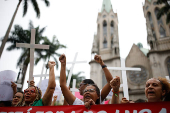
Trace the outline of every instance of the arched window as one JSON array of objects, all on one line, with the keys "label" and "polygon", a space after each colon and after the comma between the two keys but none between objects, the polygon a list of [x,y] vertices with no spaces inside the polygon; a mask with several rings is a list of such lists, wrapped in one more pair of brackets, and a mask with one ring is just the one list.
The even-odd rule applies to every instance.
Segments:
[{"label": "arched window", "polygon": [[107,23],[104,19],[103,24],[103,36],[107,36]]},{"label": "arched window", "polygon": [[164,27],[163,28],[162,16],[158,21],[157,17],[157,13],[158,15],[159,9],[157,7],[155,10],[155,14],[157,21],[158,26],[160,35],[160,37],[166,37],[166,33]]},{"label": "arched window", "polygon": [[103,48],[107,48],[107,42],[106,37],[104,37],[103,46]]},{"label": "arched window", "polygon": [[113,48],[113,35],[111,35],[111,48]]},{"label": "arched window", "polygon": [[111,21],[110,28],[111,37],[114,33],[114,21]]},{"label": "arched window", "polygon": [[170,78],[170,57],[167,62],[167,67],[169,76]]},{"label": "arched window", "polygon": [[154,26],[151,14],[149,11],[147,14],[150,25],[152,32],[153,36],[155,39],[156,41],[156,34],[154,28]]}]

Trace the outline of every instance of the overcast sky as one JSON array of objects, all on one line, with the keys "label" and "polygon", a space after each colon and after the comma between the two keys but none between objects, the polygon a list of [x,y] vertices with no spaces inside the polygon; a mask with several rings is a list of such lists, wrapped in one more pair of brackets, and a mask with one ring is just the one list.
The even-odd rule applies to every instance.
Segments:
[{"label": "overcast sky", "polygon": [[[90,67],[88,63],[91,59],[91,50],[93,41],[93,37],[97,30],[97,26],[96,22],[98,13],[101,11],[102,1],[104,0],[50,0],[50,7],[46,7],[42,0],[38,0],[39,6],[41,12],[40,19],[36,18],[36,14],[33,9],[32,4],[29,3],[28,11],[25,17],[22,17],[23,8],[23,4],[21,3],[15,19],[13,25],[12,30],[14,25],[18,24],[24,28],[24,29],[28,29],[29,20],[32,20],[35,27],[40,26],[41,28],[46,26],[46,29],[43,35],[48,37],[51,41],[53,36],[55,34],[61,43],[67,46],[67,49],[63,49],[57,52],[60,53],[65,53],[68,61],[73,61],[76,51],[78,54],[77,61],[88,61],[84,64],[76,64],[72,73],[76,73],[80,71],[84,71],[83,76],[86,76],[86,78],[90,78]],[[126,58],[133,44],[137,44],[139,42],[143,43],[144,48],[149,48],[147,44],[146,21],[144,17],[142,3],[144,3],[144,0],[111,0],[114,12],[117,12],[119,24],[118,25],[119,42],[120,48],[120,54],[122,58]],[[0,0],[0,37],[4,36],[13,14],[17,6],[18,0]],[[16,64],[19,56],[20,56],[21,52],[20,50],[13,51],[7,52],[9,51],[4,50],[0,60],[0,71],[7,70],[14,70],[17,74],[20,68],[16,68]],[[38,65],[34,67],[34,74],[40,74],[43,62],[42,60]],[[56,75],[60,75],[59,74],[60,67],[59,69],[55,71]],[[26,80],[28,79],[29,69],[28,67],[27,72]],[[68,70],[72,65],[67,65]],[[6,44],[6,48],[11,44]],[[25,89],[27,85],[25,83],[24,87]],[[38,82],[38,78],[34,81]]]}]

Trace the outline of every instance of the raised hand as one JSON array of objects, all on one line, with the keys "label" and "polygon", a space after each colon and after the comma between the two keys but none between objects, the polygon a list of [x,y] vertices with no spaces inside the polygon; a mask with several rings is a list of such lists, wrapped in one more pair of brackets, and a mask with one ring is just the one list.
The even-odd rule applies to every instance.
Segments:
[{"label": "raised hand", "polygon": [[14,82],[11,81],[12,84],[11,85],[12,89],[15,90],[16,90],[17,86]]},{"label": "raised hand", "polygon": [[95,55],[95,58],[94,56],[95,61],[99,63],[100,65],[104,65],[104,63],[100,55]]},{"label": "raised hand", "polygon": [[48,66],[50,69],[54,67],[56,64],[54,61],[49,61],[48,64]]},{"label": "raised hand", "polygon": [[89,101],[84,103],[85,107],[88,109],[92,108],[91,107],[91,105],[95,105],[95,103],[91,98]]},{"label": "raised hand", "polygon": [[59,58],[59,60],[64,67],[66,64],[66,58],[65,54],[62,54]]},{"label": "raised hand", "polygon": [[117,76],[110,81],[110,85],[112,88],[114,92],[118,92],[119,91],[120,83],[120,77]]},{"label": "raised hand", "polygon": [[121,103],[130,103],[129,100],[127,100],[124,96],[121,101]]},{"label": "raised hand", "polygon": [[56,95],[53,97],[55,101],[56,99],[57,101],[57,95]]},{"label": "raised hand", "polygon": [[[33,80],[30,81],[30,86],[35,86],[34,77]],[[26,82],[29,83],[29,81]]]}]

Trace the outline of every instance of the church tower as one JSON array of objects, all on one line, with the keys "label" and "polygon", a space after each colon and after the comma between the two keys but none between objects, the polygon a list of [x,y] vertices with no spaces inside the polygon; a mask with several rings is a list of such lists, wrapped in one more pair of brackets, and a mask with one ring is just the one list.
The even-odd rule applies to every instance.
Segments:
[{"label": "church tower", "polygon": [[145,0],[145,3],[143,7],[144,15],[146,19],[147,33],[147,42],[150,46],[150,50],[151,49],[148,54],[149,60],[150,60],[150,64],[152,71],[153,77],[157,77],[160,76],[164,77],[166,76],[170,76],[170,24],[167,24],[166,21],[166,15],[163,15],[158,21],[157,16],[159,9],[163,7],[165,5],[163,4],[159,5],[155,2],[157,2],[157,0]]},{"label": "church tower", "polygon": [[[100,65],[94,61],[94,55],[96,54],[101,55],[102,58],[106,65],[110,67],[120,67],[120,57],[119,46],[118,27],[118,22],[117,13],[114,13],[112,7],[111,1],[109,0],[103,0],[103,2],[101,12],[98,13],[97,22],[97,34],[94,35],[94,38],[91,52],[92,58],[93,59],[89,62],[91,70],[90,73],[90,78],[94,80],[97,85],[101,88],[105,85],[107,81],[106,81],[104,73]],[[120,76],[121,74],[120,72],[116,71],[111,71],[111,74],[114,75]]]}]

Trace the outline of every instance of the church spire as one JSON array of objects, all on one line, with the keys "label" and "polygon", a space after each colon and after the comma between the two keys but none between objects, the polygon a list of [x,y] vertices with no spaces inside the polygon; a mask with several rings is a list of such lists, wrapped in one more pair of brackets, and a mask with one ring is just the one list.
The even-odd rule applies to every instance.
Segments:
[{"label": "church spire", "polygon": [[108,12],[109,13],[112,8],[112,5],[110,0],[103,0],[103,2],[101,11],[102,13],[105,8],[106,12]]}]

